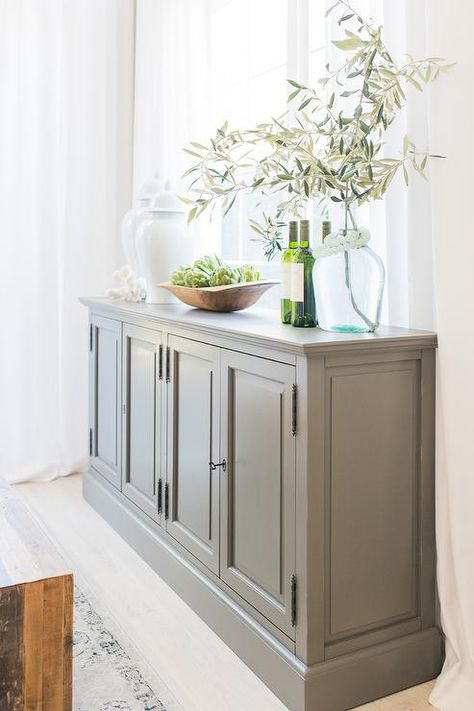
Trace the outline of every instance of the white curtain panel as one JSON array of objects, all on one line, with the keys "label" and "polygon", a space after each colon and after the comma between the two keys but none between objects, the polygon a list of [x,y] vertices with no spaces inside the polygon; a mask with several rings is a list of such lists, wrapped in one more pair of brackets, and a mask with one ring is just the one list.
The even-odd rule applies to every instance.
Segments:
[{"label": "white curtain panel", "polygon": [[10,481],[53,478],[83,467],[87,454],[87,313],[77,300],[79,294],[103,294],[120,259],[118,231],[121,216],[129,206],[131,186],[134,23],[133,0],[0,0],[0,239],[0,298],[1,322],[0,369],[0,476]]},{"label": "white curtain panel", "polygon": [[[431,201],[430,184],[414,174],[407,189],[401,176],[397,177],[383,199],[361,209],[359,217],[360,222],[370,227],[372,246],[383,259],[386,267],[386,286],[382,322],[393,325],[425,329],[434,329],[432,248],[431,227]],[[409,54],[418,57],[426,56],[426,17],[425,0],[355,0],[352,5],[366,17],[370,17],[378,24],[383,25],[384,40],[398,62],[403,63]],[[404,135],[408,134],[422,152],[428,147],[428,110],[427,93],[420,93],[408,86],[407,91],[408,103],[390,128],[384,149],[386,156],[395,157],[400,155]],[[337,19],[340,13],[332,13],[329,17],[327,32],[328,44],[337,31]],[[325,0],[329,8],[333,3],[329,0]]]},{"label": "white curtain panel", "polygon": [[179,185],[181,176],[188,162],[182,149],[189,141],[198,136],[206,137],[209,130],[210,72],[208,49],[209,45],[208,33],[211,2],[204,0],[137,0],[136,26],[135,106],[134,182],[136,190],[157,171],[175,187]]},{"label": "white curtain panel", "polygon": [[[210,82],[209,30],[212,7],[226,0],[136,0],[136,28],[133,183],[135,196],[139,193],[141,186],[156,174],[180,194],[186,193],[181,177],[190,162],[183,149],[192,140],[206,139],[213,128],[210,119],[211,88]],[[219,250],[219,239],[216,226],[203,219],[190,229],[189,261],[196,255]]]},{"label": "white curtain panel", "polygon": [[474,379],[473,280],[474,246],[472,222],[472,167],[474,156],[472,137],[474,55],[472,37],[474,22],[474,4],[463,0],[430,0],[426,3],[428,18],[429,53],[456,62],[451,71],[432,87],[430,99],[430,144],[447,158],[432,165],[431,172],[436,328],[438,333],[437,502],[438,577],[443,627],[447,638],[447,653],[445,665],[431,698],[432,704],[442,711],[471,711],[474,707],[474,463],[473,452],[474,430]]}]

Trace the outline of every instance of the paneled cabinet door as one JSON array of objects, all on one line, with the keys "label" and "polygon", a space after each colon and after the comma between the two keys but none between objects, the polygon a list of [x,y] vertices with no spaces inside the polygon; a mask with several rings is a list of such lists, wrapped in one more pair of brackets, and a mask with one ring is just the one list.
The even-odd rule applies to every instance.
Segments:
[{"label": "paneled cabinet door", "polygon": [[171,536],[214,572],[218,574],[219,514],[219,485],[220,467],[213,469],[210,463],[219,464],[219,435],[218,428],[219,406],[219,349],[187,339],[171,336],[168,340],[170,365],[168,403],[168,476],[167,529]]},{"label": "paneled cabinet door", "polygon": [[121,367],[121,322],[111,319],[92,315],[90,326],[90,439],[90,458],[91,466],[98,471],[111,483],[119,489],[121,485],[120,409],[121,387],[120,377]]},{"label": "paneled cabinet door", "polygon": [[221,483],[221,522],[220,577],[233,589],[283,631],[294,638],[292,614],[292,581],[295,559],[295,438],[292,433],[292,389],[296,372],[292,366],[224,350],[221,357],[222,417],[222,435],[223,455],[227,461],[227,467]]},{"label": "paneled cabinet door", "polygon": [[162,410],[163,362],[162,334],[152,329],[123,324],[123,380],[122,415],[123,423],[122,452],[123,462],[122,489],[124,494],[153,519],[160,521],[160,509],[163,480],[161,476],[164,464],[163,453],[161,445],[163,420]]}]

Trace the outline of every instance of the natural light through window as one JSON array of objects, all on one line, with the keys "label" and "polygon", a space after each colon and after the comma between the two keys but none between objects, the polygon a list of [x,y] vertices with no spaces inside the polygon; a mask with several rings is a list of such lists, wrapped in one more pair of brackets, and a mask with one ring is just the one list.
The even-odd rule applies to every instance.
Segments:
[{"label": "natural light through window", "polygon": [[[229,0],[216,3],[211,22],[212,114],[216,126],[227,120],[231,126],[248,127],[284,112],[287,94],[288,58],[288,46],[291,40],[288,31],[288,0]],[[222,255],[226,260],[247,261],[262,261],[261,245],[253,238],[247,219],[261,216],[261,197],[257,195],[246,195],[238,198],[233,208],[223,220],[221,237]],[[265,209],[270,210],[279,201],[269,199],[265,202]],[[272,18],[270,33],[261,30],[268,26],[268,16]]]},{"label": "natural light through window", "polygon": [[[272,117],[281,116],[285,110],[289,91],[287,79],[291,78],[311,84],[325,74],[325,64],[332,59],[328,43],[328,24],[326,20],[327,1],[320,0],[215,0],[212,6],[210,22],[211,106],[212,126],[218,126],[227,121],[231,127],[248,128]],[[258,194],[239,195],[231,211],[222,219],[220,239],[222,255],[227,261],[244,261],[261,263],[267,274],[271,275],[272,265],[263,265],[262,247],[248,223],[249,218],[261,219],[262,210],[271,215],[281,200],[279,195],[263,197]],[[312,220],[315,234],[320,230],[321,208],[314,204],[308,215]],[[372,0],[362,0],[363,9],[370,14],[372,7]]]}]

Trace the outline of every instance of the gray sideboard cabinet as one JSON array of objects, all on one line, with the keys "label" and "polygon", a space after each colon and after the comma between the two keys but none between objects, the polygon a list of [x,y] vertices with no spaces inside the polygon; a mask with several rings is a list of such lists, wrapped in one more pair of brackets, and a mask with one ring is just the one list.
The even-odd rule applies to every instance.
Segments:
[{"label": "gray sideboard cabinet", "polygon": [[436,336],[430,333],[383,327],[376,335],[331,334],[315,329],[302,330],[280,325],[277,316],[256,308],[233,314],[206,313],[179,305],[118,304],[107,299],[81,299],[90,311],[90,467],[84,478],[84,497],[280,698],[291,711],[342,711],[437,676],[442,662],[442,637],[436,625],[434,514],[434,394]]}]

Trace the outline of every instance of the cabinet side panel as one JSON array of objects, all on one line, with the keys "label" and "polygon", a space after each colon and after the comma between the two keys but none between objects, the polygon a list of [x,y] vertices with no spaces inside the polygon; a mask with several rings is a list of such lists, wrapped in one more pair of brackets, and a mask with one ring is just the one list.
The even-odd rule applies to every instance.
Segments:
[{"label": "cabinet side panel", "polygon": [[419,374],[417,362],[334,369],[328,371],[328,392],[330,411],[329,431],[330,449],[328,494],[330,515],[328,549],[329,589],[326,629],[327,639],[338,639],[415,617],[418,611],[417,554],[418,543],[419,409]]}]

